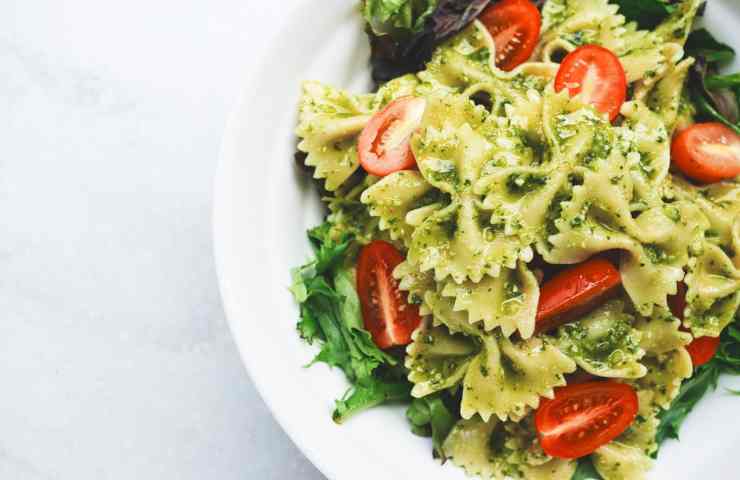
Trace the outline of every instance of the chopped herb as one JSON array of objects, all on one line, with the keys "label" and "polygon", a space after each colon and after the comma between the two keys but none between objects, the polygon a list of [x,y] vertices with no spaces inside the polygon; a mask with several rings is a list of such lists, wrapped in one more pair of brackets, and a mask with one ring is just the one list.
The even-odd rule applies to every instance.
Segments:
[{"label": "chopped herb", "polygon": [[506,184],[509,193],[522,195],[533,191],[545,186],[548,178],[547,175],[535,173],[513,173],[508,178]]}]

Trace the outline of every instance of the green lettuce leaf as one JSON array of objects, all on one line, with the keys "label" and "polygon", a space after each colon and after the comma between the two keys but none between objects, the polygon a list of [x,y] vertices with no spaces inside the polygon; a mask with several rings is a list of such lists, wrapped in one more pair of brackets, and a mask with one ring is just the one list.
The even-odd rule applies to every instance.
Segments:
[{"label": "green lettuce leaf", "polygon": [[348,234],[336,242],[330,234],[331,225],[326,223],[309,231],[308,236],[314,248],[315,257],[304,265],[293,270],[293,281],[290,289],[300,308],[300,318],[297,325],[299,335],[309,343],[318,342],[322,348],[310,364],[321,362],[341,369],[352,385],[342,399],[338,401],[333,417],[338,422],[345,421],[351,415],[360,411],[388,401],[409,400],[411,387],[398,358],[381,350],[375,345],[369,332],[364,329],[360,303],[355,287],[354,271],[352,267],[357,246]]},{"label": "green lettuce leaf", "polygon": [[424,27],[427,20],[437,7],[437,0],[364,0],[362,9],[364,17],[375,35],[391,35],[395,37],[401,37],[420,32]]},{"label": "green lettuce leaf", "polygon": [[571,480],[602,480],[602,478],[595,468],[590,457],[583,457],[578,460],[577,468],[572,477]]},{"label": "green lettuce leaf", "polygon": [[412,427],[412,431],[417,435],[432,438],[434,456],[442,459],[446,458],[442,445],[457,421],[460,419],[459,410],[459,405],[451,398],[447,392],[441,392],[422,398],[414,399],[406,411],[406,416]]}]

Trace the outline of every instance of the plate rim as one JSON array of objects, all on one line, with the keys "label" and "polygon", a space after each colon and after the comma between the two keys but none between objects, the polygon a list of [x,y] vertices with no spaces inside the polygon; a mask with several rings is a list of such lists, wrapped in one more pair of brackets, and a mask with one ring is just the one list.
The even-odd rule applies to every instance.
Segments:
[{"label": "plate rim", "polygon": [[[213,254],[220,296],[228,326],[247,375],[272,416],[303,455],[328,479],[344,478],[339,474],[351,472],[341,461],[330,460],[336,456],[322,454],[320,442],[293,420],[294,414],[286,409],[279,408],[281,402],[274,399],[278,392],[270,390],[268,383],[260,380],[263,376],[258,371],[254,357],[248,353],[248,344],[241,333],[246,322],[235,313],[236,297],[239,289],[235,288],[234,280],[228,273],[232,239],[228,237],[233,227],[231,220],[235,215],[235,197],[232,185],[228,180],[228,172],[235,167],[236,158],[229,155],[230,150],[235,147],[237,135],[241,135],[239,127],[242,114],[255,100],[249,96],[260,82],[259,72],[265,68],[269,59],[265,48],[256,59],[254,69],[250,69],[243,77],[235,102],[228,115],[218,154],[218,161],[212,184],[213,190],[211,216]],[[355,472],[354,478],[368,478],[361,472]],[[294,6],[300,6],[308,3],[303,1],[293,1]],[[241,298],[240,302],[252,303],[251,298],[247,299]],[[386,472],[394,479],[393,472]],[[740,35],[736,35],[736,39],[740,42]],[[652,470],[654,474],[657,461]],[[702,403],[708,403],[706,397]]]}]

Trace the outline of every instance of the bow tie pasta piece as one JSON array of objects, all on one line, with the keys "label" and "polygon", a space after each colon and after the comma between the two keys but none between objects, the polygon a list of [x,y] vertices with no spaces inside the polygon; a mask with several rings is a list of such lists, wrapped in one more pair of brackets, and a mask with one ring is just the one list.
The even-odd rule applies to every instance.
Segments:
[{"label": "bow tie pasta piece", "polygon": [[625,118],[622,126],[617,128],[618,145],[626,162],[631,180],[634,194],[632,200],[633,205],[643,204],[647,207],[662,204],[660,197],[660,187],[668,175],[670,164],[670,141],[671,137],[661,117],[650,110],[643,104],[638,102],[628,102],[623,106],[622,111]]},{"label": "bow tie pasta piece", "polygon": [[552,458],[551,460],[544,464],[536,466],[531,466],[527,465],[520,467],[525,479],[532,480],[571,480],[577,469],[577,462],[573,460],[569,460],[556,458]]},{"label": "bow tie pasta piece", "polygon": [[544,93],[543,106],[543,125],[544,133],[551,151],[551,157],[550,162],[553,167],[570,168],[581,166],[594,170],[607,161],[615,150],[616,138],[615,130],[604,115],[596,111],[592,106],[583,104],[578,96],[571,98],[568,93],[567,88],[556,94],[550,85]]},{"label": "bow tie pasta piece", "polygon": [[635,22],[627,23],[625,17],[619,14],[619,7],[604,0],[548,0],[543,7],[543,23],[541,40],[535,51],[535,59],[553,62],[562,51],[570,52],[583,45],[592,44],[603,46],[616,54],[624,67],[628,82],[654,78],[667,64],[666,56],[662,54],[662,47],[669,44],[683,45],[689,32],[701,0],[684,0],[676,9],[677,11],[653,31],[641,31]]},{"label": "bow tie pasta piece", "polygon": [[536,277],[521,261],[516,269],[505,269],[500,276],[496,277],[485,276],[478,284],[468,281],[461,284],[447,282],[441,291],[441,296],[453,298],[454,302],[454,311],[459,312],[463,311],[468,313],[468,321],[473,324],[482,321],[484,329],[488,331],[500,327],[504,335],[508,337],[518,330],[523,339],[529,338],[533,334],[537,306],[539,298],[539,288]]},{"label": "bow tie pasta piece", "polygon": [[681,0],[678,2],[672,2],[676,5],[669,18],[660,24],[655,30],[655,35],[659,37],[665,42],[676,43],[683,46],[686,42],[688,37],[691,32],[694,25],[694,21],[700,9],[707,0]]},{"label": "bow tie pasta piece", "polygon": [[498,334],[483,337],[483,351],[472,360],[464,380],[464,390],[461,408],[462,418],[470,418],[477,413],[485,420],[494,415],[501,419],[521,417],[530,408],[537,408],[541,396],[552,397],[554,387],[565,385],[564,374],[574,372],[576,364],[556,348],[539,338],[535,338],[514,343]]},{"label": "bow tie pasta piece", "polygon": [[515,268],[518,259],[529,261],[532,256],[532,249],[518,237],[505,235],[490,224],[490,213],[483,208],[480,196],[475,193],[474,185],[480,177],[483,166],[494,157],[498,147],[483,134],[487,112],[461,95],[434,95],[428,99],[427,108],[419,130],[412,140],[412,146],[421,173],[430,184],[450,196],[452,203],[427,217],[413,232],[408,257],[409,262],[419,265],[422,271],[434,270],[438,282],[450,276],[459,284],[468,279],[478,283],[485,275],[498,276],[502,267]]},{"label": "bow tie pasta piece", "polygon": [[517,330],[523,339],[531,337],[534,331],[535,320],[539,298],[539,287],[535,275],[529,270],[524,262],[519,262],[517,269],[504,269],[498,277],[485,276],[478,284],[468,281],[461,284],[447,282],[441,291],[442,296],[454,299],[454,311],[468,313],[468,321],[472,324],[482,322],[485,330],[490,331],[500,327],[504,336],[509,337]]},{"label": "bow tie pasta piece", "polygon": [[557,346],[583,369],[593,375],[610,378],[638,378],[647,374],[647,369],[639,362],[646,352],[640,346],[641,332],[633,327],[634,317],[624,312],[624,303],[619,300],[612,300],[578,321],[559,327],[557,335]]},{"label": "bow tie pasta piece", "polygon": [[687,298],[688,307],[685,322],[695,336],[718,336],[721,332],[732,320],[740,305],[740,238],[740,185],[736,182],[724,182],[702,187],[692,185],[678,177],[673,177],[672,182],[666,189],[668,195],[697,205],[708,219],[709,224],[701,250],[690,262],[685,281],[688,287]]},{"label": "bow tie pasta piece", "polygon": [[477,417],[467,420],[461,420],[452,429],[443,446],[444,451],[454,464],[464,469],[469,475],[489,479],[518,478],[522,476],[534,480],[570,480],[576,468],[576,462],[572,460],[553,459],[544,454],[538,444],[530,418],[523,420],[524,426],[511,422],[501,422],[494,418],[486,422]]},{"label": "bow tie pasta piece", "polygon": [[558,208],[563,198],[558,196],[562,191],[570,188],[566,172],[559,170],[552,170],[542,167],[504,167],[492,169],[491,174],[485,174],[476,185],[476,192],[484,196],[482,207],[491,213],[489,222],[508,235],[516,235],[528,242],[545,241],[547,236],[557,231],[548,231],[547,219],[553,208]]},{"label": "bow tie pasta piece", "polygon": [[696,204],[706,216],[710,225],[705,235],[707,242],[718,246],[732,258],[736,267],[740,268],[740,207],[740,180],[720,182],[715,184],[704,186],[696,186],[684,180],[678,176],[671,176],[671,183],[666,186],[666,196],[688,201]]},{"label": "bow tie pasta piece", "polygon": [[431,272],[421,272],[417,266],[405,260],[395,268],[393,272],[394,278],[399,281],[399,289],[408,292],[408,300],[410,304],[422,304],[424,297],[427,292],[436,292],[437,286],[435,281]]},{"label": "bow tie pasta piece", "polygon": [[379,229],[389,231],[391,238],[409,244],[415,225],[444,204],[448,204],[449,200],[445,201],[443,192],[434,188],[416,171],[407,170],[393,173],[385,177],[362,194],[362,202],[368,206],[369,214],[374,217],[379,217]]},{"label": "bow tie pasta piece", "polygon": [[325,179],[325,189],[332,193],[345,183],[359,167],[356,145],[357,138],[373,114],[391,100],[414,93],[418,82],[413,75],[407,75],[390,81],[375,94],[356,95],[313,81],[304,82],[299,107],[299,121],[296,133],[301,140],[298,146],[298,150],[307,154],[305,165],[315,167],[314,178]]},{"label": "bow tie pasta piece", "polygon": [[652,466],[652,459],[646,455],[638,448],[616,441],[612,442],[599,448],[592,456],[594,466],[604,480],[643,480],[647,478],[646,475]]},{"label": "bow tie pasta piece", "polygon": [[637,389],[647,390],[653,392],[653,404],[663,409],[668,409],[672,401],[678,394],[682,381],[690,377],[694,371],[690,355],[685,348],[679,348],[663,354],[643,357],[642,363],[647,367],[648,371],[645,376],[633,382]]},{"label": "bow tie pasta piece", "polygon": [[638,390],[639,408],[637,417],[627,430],[616,439],[608,444],[597,449],[592,455],[593,463],[597,470],[605,480],[645,479],[645,473],[652,465],[651,455],[656,451],[658,446],[655,439],[659,423],[658,414],[660,409],[655,406],[652,400],[653,393],[646,390]]},{"label": "bow tie pasta piece", "polygon": [[687,308],[685,322],[695,336],[719,336],[723,329],[732,322],[740,305],[740,272],[721,248],[710,243],[706,243],[702,254],[693,260],[686,278],[686,283],[688,287],[687,298]]},{"label": "bow tie pasta piece", "polygon": [[[469,323],[464,312],[454,312],[452,301],[430,291],[425,295],[423,313],[432,313],[435,325],[443,325],[447,328],[434,329],[435,339],[446,334],[448,339],[424,343],[424,333],[419,333],[409,347],[406,365],[410,372],[409,379],[415,385],[412,395],[424,395],[454,385],[462,379],[463,391],[461,410],[462,418],[470,418],[477,413],[486,421],[493,415],[502,419],[519,419],[531,409],[537,407],[541,396],[552,396],[554,387],[565,385],[564,374],[575,370],[576,364],[557,349],[538,338],[514,343],[499,333],[487,334]],[[463,361],[457,356],[453,361],[455,368],[428,368],[432,363],[429,359],[438,359],[436,344],[448,345],[447,341],[454,337],[461,341],[458,332],[466,335],[471,349],[476,347],[475,353],[470,359],[467,349]],[[464,376],[457,368],[464,363]]]},{"label": "bow tie pasta piece", "polygon": [[680,330],[681,322],[671,314],[670,310],[660,307],[656,307],[651,317],[639,317],[635,324],[635,328],[640,332],[640,347],[650,356],[655,356],[665,354],[674,350],[683,348],[691,342],[692,336],[688,333]]},{"label": "bow tie pasta piece", "polygon": [[665,306],[667,295],[676,293],[676,284],[684,277],[683,269],[688,262],[688,250],[698,245],[708,225],[705,217],[697,207],[688,202],[676,202],[665,208],[656,207],[645,210],[633,218],[629,200],[620,184],[625,179],[621,174],[604,167],[598,172],[586,171],[583,175],[583,184],[573,188],[572,199],[561,204],[560,218],[553,221],[559,233],[548,237],[549,249],[542,249],[541,253],[548,263],[578,263],[599,252],[616,249],[624,251],[620,269],[624,287],[639,312],[644,315],[649,315],[654,305]]},{"label": "bow tie pasta piece", "polygon": [[406,366],[409,371],[409,379],[414,385],[412,392],[413,397],[419,398],[454,386],[461,382],[473,357],[478,354],[480,348],[474,339],[461,334],[450,333],[449,328],[442,326],[434,326],[428,318],[413,335],[413,341],[407,349]]},{"label": "bow tie pasta piece", "polygon": [[629,82],[642,78],[648,70],[655,67],[661,60],[658,48],[662,42],[659,38],[646,31],[638,31],[636,23],[625,24],[625,17],[618,14],[619,7],[604,0],[548,0],[543,8],[543,32],[535,55],[546,61],[554,61],[561,51],[571,52],[581,45],[592,44],[600,45],[612,51],[620,58]]},{"label": "bow tie pasta piece", "polygon": [[683,104],[684,86],[690,69],[694,62],[693,58],[682,59],[684,53],[682,48],[676,44],[668,44],[663,47],[665,61],[663,67],[650,76],[638,82],[634,89],[634,99],[645,105],[653,112],[659,116],[671,137],[680,121],[681,116],[686,114],[681,109],[689,110],[691,107]]},{"label": "bow tie pasta piece", "polygon": [[364,180],[359,184],[347,189],[342,189],[335,191],[333,196],[323,198],[329,210],[327,220],[330,225],[329,238],[339,241],[349,233],[362,244],[368,244],[378,233],[378,219],[371,217],[366,207],[360,202],[361,193],[377,181],[377,177],[366,176]]},{"label": "bow tie pasta piece", "polygon": [[423,83],[421,87],[427,94],[436,90],[443,89],[461,92],[474,83],[491,81],[495,76],[490,66],[490,61],[493,51],[493,42],[484,26],[477,21],[444,43],[436,49],[427,65],[425,70],[419,72],[418,77]]},{"label": "bow tie pasta piece", "polygon": [[374,112],[373,105],[374,95],[355,95],[315,82],[305,82],[299,106],[299,124],[296,132],[301,141],[298,146],[299,150],[307,154],[305,164],[315,168],[314,177],[325,179],[325,188],[329,191],[334,191],[346,181],[359,167],[356,146],[356,139]]}]

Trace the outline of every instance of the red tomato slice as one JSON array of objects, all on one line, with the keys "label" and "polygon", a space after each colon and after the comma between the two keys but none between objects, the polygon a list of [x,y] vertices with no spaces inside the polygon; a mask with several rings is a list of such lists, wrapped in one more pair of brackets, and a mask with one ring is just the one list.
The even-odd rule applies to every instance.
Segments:
[{"label": "red tomato slice", "polygon": [[584,102],[593,105],[598,110],[607,114],[612,122],[618,115],[622,105],[626,101],[627,87],[627,82],[625,73],[620,61],[611,51],[596,45],[585,45],[568,54],[562,62],[558,71],[555,81],[555,89],[558,93],[566,87],[571,97],[580,94]]},{"label": "red tomato slice", "polygon": [[555,399],[542,398],[535,416],[535,424],[543,450],[550,456],[569,459],[579,458],[589,454],[618,436],[626,430],[635,419],[639,406],[637,394],[631,386],[613,381],[601,381],[567,386],[555,389]]},{"label": "red tomato slice", "polygon": [[706,183],[712,183],[733,178],[740,175],[740,136],[723,124],[714,122],[694,124],[677,134],[672,143],[672,160],[674,165],[685,175],[691,179]]},{"label": "red tomato slice", "polygon": [[394,268],[404,260],[403,255],[390,243],[382,241],[374,241],[363,248],[360,253],[357,268],[357,289],[361,304],[365,328],[370,332],[376,345],[383,349],[411,343],[411,335],[421,322],[418,306],[408,304],[405,293],[399,290],[397,281],[392,275]]},{"label": "red tomato slice", "polygon": [[549,331],[574,319],[590,311],[614,294],[621,284],[621,275],[615,266],[610,262],[602,258],[597,257],[562,271],[548,281],[541,287],[535,327],[536,333]]},{"label": "red tomato slice", "polygon": [[541,16],[537,7],[530,0],[504,0],[488,7],[480,14],[479,19],[487,28],[494,40],[495,46],[495,65],[505,71],[510,71],[530,58],[538,42],[541,26]]},{"label": "red tomato slice", "polygon": [[720,337],[706,337],[699,337],[694,339],[686,348],[690,355],[694,367],[698,367],[705,364],[711,360],[716,354],[720,344]]},{"label": "red tomato slice", "polygon": [[[686,348],[690,355],[694,367],[700,366],[710,361],[716,353],[719,347],[720,341],[719,337],[697,337]],[[687,286],[682,281],[678,285],[677,294],[668,297],[668,304],[673,315],[682,320],[684,319],[684,314],[687,303],[686,300]],[[682,330],[687,330],[682,327]]]},{"label": "red tomato slice", "polygon": [[360,134],[358,141],[358,152],[360,164],[369,174],[377,176],[385,176],[397,171],[413,168],[416,163],[410,144],[410,138],[421,122],[426,105],[425,99],[408,96],[396,99],[387,105],[384,109],[373,116]]}]

